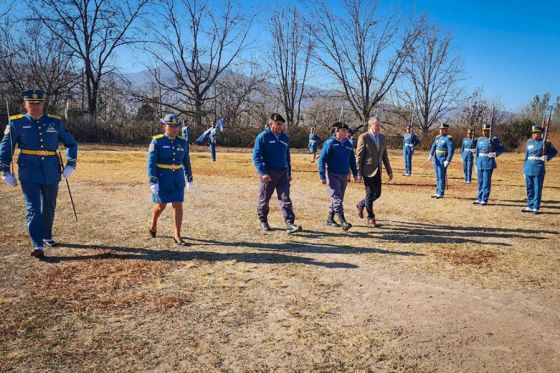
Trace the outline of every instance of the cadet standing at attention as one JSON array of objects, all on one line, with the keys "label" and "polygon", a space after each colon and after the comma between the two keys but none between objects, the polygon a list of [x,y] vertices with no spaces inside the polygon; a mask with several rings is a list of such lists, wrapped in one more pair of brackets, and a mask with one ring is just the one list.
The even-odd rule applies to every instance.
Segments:
[{"label": "cadet standing at attention", "polygon": [[[61,179],[61,170],[63,175],[67,180],[75,170],[77,155],[77,144],[73,136],[66,130],[60,117],[43,113],[45,95],[43,91],[37,89],[22,91],[23,105],[27,113],[23,115],[15,115],[10,117],[0,147],[0,169],[4,181],[9,185],[15,187],[17,183],[15,178],[11,173],[10,166],[16,145],[22,150],[18,158],[19,176],[27,211],[27,225],[33,246],[32,257],[44,258],[44,246],[52,247],[57,245],[52,236],[52,228],[55,214],[58,185]],[[56,151],[61,141],[66,148],[67,163],[63,170]]]},{"label": "cadet standing at attention", "polygon": [[406,129],[406,132],[403,137],[403,152],[405,167],[405,172],[404,176],[411,176],[412,172],[412,158],[414,149],[420,142],[417,136],[412,133],[412,126],[409,125]]},{"label": "cadet standing at attention", "polygon": [[433,161],[437,181],[436,186],[436,193],[431,197],[439,199],[444,197],[445,188],[447,180],[446,179],[447,168],[450,163],[454,153],[454,146],[450,136],[447,135],[449,125],[445,123],[442,123],[439,128],[440,133],[436,138],[431,148],[428,161]]},{"label": "cadet standing at attention", "polygon": [[474,154],[476,151],[476,139],[473,139],[473,130],[469,129],[467,132],[467,137],[463,139],[461,151],[465,181],[466,184],[470,184],[472,180],[472,170],[473,166]]},{"label": "cadet standing at attention", "polygon": [[290,196],[291,166],[290,149],[289,138],[283,131],[285,120],[279,113],[273,113],[268,120],[268,127],[256,137],[253,153],[253,162],[258,174],[260,178],[259,189],[259,195],[257,213],[260,220],[260,229],[264,231],[270,231],[271,227],[269,226],[267,217],[269,212],[269,201],[275,189],[286,225],[286,232],[291,233],[301,231],[302,227],[294,224],[295,217]]},{"label": "cadet standing at attention", "polygon": [[[346,231],[353,226],[346,221],[344,213],[343,203],[347,182],[348,174],[351,170],[356,182],[359,180],[354,151],[353,147],[347,136],[349,128],[345,123],[338,122],[333,125],[335,131],[334,135],[324,142],[318,163],[318,170],[320,179],[322,184],[326,185],[328,194],[331,198],[331,203],[329,207],[329,212],[327,220],[327,224],[334,227],[341,227]],[[339,217],[340,224],[337,223],[334,218],[335,214]]]},{"label": "cadet standing at attention", "polygon": [[311,163],[315,162],[317,150],[319,138],[316,133],[316,127],[311,127],[308,141],[308,149],[310,154],[313,154],[313,157]]},{"label": "cadet standing at attention", "polygon": [[188,125],[183,125],[182,130],[182,138],[186,141],[187,145],[187,148],[190,148],[189,147],[191,132],[189,125],[187,124]]},{"label": "cadet standing at attention", "polygon": [[555,157],[558,153],[553,144],[548,141],[544,142],[543,137],[543,128],[539,126],[532,126],[532,138],[527,141],[526,146],[524,168],[527,196],[527,206],[521,211],[526,212],[531,212],[535,214],[539,213],[545,174],[545,163]]},{"label": "cadet standing at attention", "polygon": [[180,125],[174,114],[168,114],[159,121],[165,132],[152,138],[149,148],[147,164],[147,171],[154,204],[149,231],[152,238],[156,237],[158,219],[169,203],[173,203],[174,239],[177,244],[183,246],[189,245],[181,238],[181,228],[183,217],[183,210],[184,192],[185,186],[192,189],[193,183],[193,178],[188,148],[186,141],[178,135]]},{"label": "cadet standing at attention", "polygon": [[217,124],[213,123],[209,134],[209,144],[211,156],[211,161],[216,161],[216,150],[217,136],[218,132],[217,131],[216,125]]},{"label": "cadet standing at attention", "polygon": [[489,125],[484,125],[482,129],[482,137],[478,138],[476,144],[476,162],[478,189],[477,200],[472,203],[474,204],[485,205],[487,204],[491,189],[491,182],[493,170],[496,168],[496,157],[503,153],[505,149],[498,138],[495,137],[490,140],[490,131],[491,129]]}]

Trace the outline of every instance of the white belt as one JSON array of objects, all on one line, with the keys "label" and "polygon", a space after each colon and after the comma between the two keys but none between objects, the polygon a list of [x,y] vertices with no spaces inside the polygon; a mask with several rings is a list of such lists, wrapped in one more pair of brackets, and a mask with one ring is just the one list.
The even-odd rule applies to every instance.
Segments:
[{"label": "white belt", "polygon": [[479,153],[478,156],[485,157],[489,157],[489,153]]},{"label": "white belt", "polygon": [[414,146],[413,144],[405,144],[405,146],[411,147],[415,147]]},{"label": "white belt", "polygon": [[535,161],[542,161],[541,157],[535,156],[530,156],[529,155],[528,160]]}]

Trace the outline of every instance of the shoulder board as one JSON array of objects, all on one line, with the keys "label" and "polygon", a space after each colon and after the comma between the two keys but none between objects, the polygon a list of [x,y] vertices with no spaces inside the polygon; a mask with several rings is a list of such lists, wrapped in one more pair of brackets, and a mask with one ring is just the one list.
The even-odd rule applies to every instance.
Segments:
[{"label": "shoulder board", "polygon": [[447,135],[448,138],[452,138],[452,136],[451,135]]},{"label": "shoulder board", "polygon": [[160,134],[158,135],[152,136],[153,139],[159,139],[163,137],[164,135],[165,134]]},{"label": "shoulder board", "polygon": [[47,114],[48,117],[51,118],[62,120],[62,117],[57,115],[51,114]]},{"label": "shoulder board", "polygon": [[436,139],[442,136],[443,135],[438,135],[437,134]]},{"label": "shoulder board", "polygon": [[9,117],[10,122],[11,121],[23,118],[25,116],[22,114],[16,114],[18,115],[13,115]]}]

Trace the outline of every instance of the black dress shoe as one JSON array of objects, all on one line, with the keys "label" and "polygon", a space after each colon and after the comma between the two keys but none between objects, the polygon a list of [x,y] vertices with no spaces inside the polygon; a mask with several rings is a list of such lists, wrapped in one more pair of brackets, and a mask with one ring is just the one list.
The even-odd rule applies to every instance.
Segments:
[{"label": "black dress shoe", "polygon": [[149,233],[152,238],[155,238],[156,236],[156,232],[158,231],[153,231],[149,230]]},{"label": "black dress shoe", "polygon": [[180,246],[189,246],[189,243],[188,243],[184,241],[183,240],[183,239],[178,240],[174,238],[175,243]]},{"label": "black dress shoe", "polygon": [[260,225],[260,230],[265,231],[271,231],[271,227],[269,226],[268,222],[261,222]]},{"label": "black dress shoe", "polygon": [[31,256],[35,257],[39,259],[41,259],[45,257],[44,252],[42,249],[37,249],[37,248],[32,251]]}]

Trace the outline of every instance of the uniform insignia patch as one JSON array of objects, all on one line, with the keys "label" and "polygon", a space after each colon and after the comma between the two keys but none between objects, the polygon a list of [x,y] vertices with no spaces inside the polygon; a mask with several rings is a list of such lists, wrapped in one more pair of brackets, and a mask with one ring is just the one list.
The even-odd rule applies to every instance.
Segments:
[{"label": "uniform insignia patch", "polygon": [[154,143],[150,143],[148,151],[150,152],[154,152],[155,150],[155,145]]},{"label": "uniform insignia patch", "polygon": [[11,127],[10,125],[7,125],[5,129],[4,134],[7,135],[10,133]]}]

